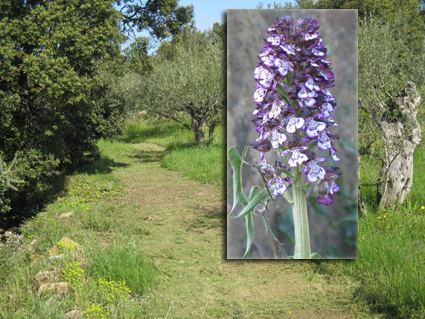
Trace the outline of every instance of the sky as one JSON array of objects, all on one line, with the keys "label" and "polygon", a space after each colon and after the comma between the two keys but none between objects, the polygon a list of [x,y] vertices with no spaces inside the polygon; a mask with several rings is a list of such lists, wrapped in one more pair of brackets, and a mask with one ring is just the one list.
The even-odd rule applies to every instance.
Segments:
[{"label": "sky", "polygon": [[199,30],[203,31],[208,29],[212,27],[215,22],[223,23],[223,15],[227,13],[227,9],[256,9],[258,4],[263,1],[263,7],[267,8],[267,4],[269,3],[273,4],[275,2],[283,4],[288,0],[279,1],[251,0],[215,0],[211,1],[199,0],[180,0],[178,5],[185,6],[190,5],[190,4],[194,5],[196,26]]},{"label": "sky", "polygon": [[[199,31],[204,31],[212,27],[215,22],[223,23],[224,16],[227,12],[227,9],[256,9],[260,2],[262,2],[264,8],[267,8],[267,4],[276,2],[282,4],[289,2],[295,3],[294,0],[273,1],[261,0],[214,0],[210,1],[202,0],[179,0],[179,5],[182,6],[193,5],[195,14],[195,25]],[[149,32],[142,32],[137,34],[137,36],[149,36]],[[124,47],[128,46],[129,42],[128,42],[122,46]]]}]

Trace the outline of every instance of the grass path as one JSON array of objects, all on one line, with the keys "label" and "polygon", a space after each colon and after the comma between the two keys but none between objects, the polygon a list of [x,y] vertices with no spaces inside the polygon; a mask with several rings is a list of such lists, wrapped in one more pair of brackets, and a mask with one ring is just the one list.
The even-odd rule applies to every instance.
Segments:
[{"label": "grass path", "polygon": [[358,308],[352,301],[356,285],[348,280],[344,282],[329,282],[318,275],[308,278],[302,269],[309,266],[304,263],[277,261],[226,261],[225,256],[225,203],[218,188],[189,180],[180,176],[176,173],[159,167],[163,148],[154,144],[142,143],[132,145],[135,149],[133,155],[119,159],[128,165],[114,168],[111,174],[127,185],[128,192],[123,201],[137,208],[118,217],[127,219],[128,224],[145,230],[141,237],[144,252],[153,259],[163,274],[150,297],[151,301],[146,308],[147,317],[156,318],[378,318]]}]

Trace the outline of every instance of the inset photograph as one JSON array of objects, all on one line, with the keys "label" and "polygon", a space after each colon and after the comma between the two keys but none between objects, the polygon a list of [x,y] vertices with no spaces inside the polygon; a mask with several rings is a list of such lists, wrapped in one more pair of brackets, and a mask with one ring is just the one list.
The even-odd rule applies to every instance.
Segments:
[{"label": "inset photograph", "polygon": [[227,259],[357,259],[358,209],[358,171],[357,164],[358,126],[357,89],[358,83],[357,10],[228,10],[227,65],[227,148],[228,152],[227,179]]}]

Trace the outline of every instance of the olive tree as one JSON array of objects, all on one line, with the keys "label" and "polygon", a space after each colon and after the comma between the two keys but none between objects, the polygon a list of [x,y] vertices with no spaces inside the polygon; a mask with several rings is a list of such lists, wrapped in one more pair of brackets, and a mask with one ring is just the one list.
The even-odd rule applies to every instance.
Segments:
[{"label": "olive tree", "polygon": [[[413,152],[421,140],[421,131],[417,116],[417,112],[421,99],[417,86],[423,87],[425,74],[425,54],[415,54],[406,44],[404,33],[403,21],[399,19],[393,24],[386,23],[381,19],[373,17],[361,19],[359,27],[359,160],[359,168],[365,167],[366,171],[362,173],[364,182],[358,186],[378,186],[378,202],[381,207],[386,207],[397,200],[402,203],[411,190],[413,175]],[[358,203],[364,207],[361,196]],[[377,166],[381,169],[371,168]]]},{"label": "olive tree", "polygon": [[223,42],[219,39],[212,40],[205,38],[201,41],[188,41],[176,46],[177,50],[172,59],[157,57],[152,72],[146,75],[140,75],[136,73],[129,73],[124,76],[121,85],[121,91],[124,92],[128,103],[135,105],[151,114],[156,114],[180,122],[188,129],[194,131],[196,143],[201,143],[205,141],[205,129],[209,127],[209,140],[213,139],[214,129],[223,119],[226,102],[224,73],[225,57]]}]

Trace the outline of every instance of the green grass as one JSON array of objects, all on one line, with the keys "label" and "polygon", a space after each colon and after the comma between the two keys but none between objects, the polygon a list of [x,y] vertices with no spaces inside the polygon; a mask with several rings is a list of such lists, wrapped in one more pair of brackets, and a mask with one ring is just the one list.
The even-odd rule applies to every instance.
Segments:
[{"label": "green grass", "polygon": [[130,241],[126,246],[122,246],[121,243],[114,242],[108,249],[103,248],[99,245],[92,245],[89,253],[90,257],[90,263],[85,272],[92,277],[96,277],[118,282],[118,281],[125,282],[126,286],[130,288],[132,292],[141,295],[145,294],[152,287],[154,283],[152,279],[158,277],[159,271],[146,257],[141,251],[134,241],[130,239]]},{"label": "green grass", "polygon": [[[423,257],[425,253],[425,196],[423,192],[425,181],[425,148],[422,144],[415,152],[414,165],[414,181],[411,193],[403,205],[394,206],[383,210],[378,210],[376,203],[376,187],[363,187],[362,191],[368,210],[368,215],[359,219],[359,247],[358,260],[350,261],[319,261],[313,267],[316,271],[325,273],[330,277],[349,276],[362,283],[356,294],[356,296],[370,304],[375,311],[386,314],[391,318],[425,318],[425,265]],[[374,165],[378,167],[373,159],[368,159],[361,179],[365,180],[367,176],[375,177],[379,172],[373,170]]]},{"label": "green grass", "polygon": [[120,140],[129,143],[137,143],[144,142],[157,144],[165,148],[164,155],[161,166],[178,172],[191,179],[205,183],[219,186],[223,186],[225,181],[225,164],[226,160],[225,143],[224,139],[225,129],[222,125],[217,127],[214,134],[215,136],[213,142],[205,143],[204,145],[195,143],[194,133],[186,129],[180,124],[174,121],[162,119],[151,119],[147,120],[133,121],[127,125],[124,131],[124,135]]},{"label": "green grass", "polygon": [[[98,143],[102,150],[102,160],[84,167],[77,172],[65,177],[65,188],[61,195],[36,216],[27,221],[21,229],[21,235],[16,235],[16,245],[9,247],[0,247],[0,318],[64,318],[64,314],[74,309],[86,310],[86,318],[99,318],[103,315],[118,313],[118,317],[126,316],[136,318],[143,317],[143,305],[147,302],[145,297],[156,284],[161,272],[141,249],[144,237],[150,233],[138,216],[132,218],[128,217],[141,209],[139,205],[121,201],[128,194],[121,180],[111,174],[113,170],[128,167],[135,153],[132,147],[122,142],[112,142],[102,141]],[[38,272],[55,271],[59,274],[59,281],[69,281],[73,291],[61,296],[53,292],[42,294],[37,293],[40,285],[33,278]],[[58,243],[62,237],[68,237],[82,246],[84,250],[81,256],[71,252],[65,254],[62,259],[50,260],[48,251]],[[27,250],[27,246],[35,239],[35,252],[31,253]],[[72,213],[71,217],[59,217],[65,213]]]}]

